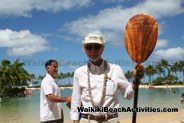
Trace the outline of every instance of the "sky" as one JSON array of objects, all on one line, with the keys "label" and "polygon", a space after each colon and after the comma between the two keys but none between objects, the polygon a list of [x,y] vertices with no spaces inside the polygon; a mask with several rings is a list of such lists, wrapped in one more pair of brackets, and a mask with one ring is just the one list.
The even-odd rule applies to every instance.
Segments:
[{"label": "sky", "polygon": [[73,72],[80,66],[85,64],[88,59],[84,52],[83,52],[81,43],[87,33],[98,33],[102,34],[106,42],[106,46],[102,56],[103,58],[112,63],[119,64],[125,73],[128,70],[133,70],[134,64],[128,55],[124,45],[124,33],[126,24],[131,17],[137,14],[147,13],[156,19],[159,27],[159,32],[156,47],[147,61],[143,63],[144,65],[153,64],[164,58],[170,62],[178,61],[184,59],[184,23],[183,25],[184,17],[184,0],[0,0],[0,60],[7,59],[13,63],[16,59],[18,59],[25,64],[25,68],[30,74],[41,75],[46,73],[44,66],[45,62],[50,59],[56,59],[59,63],[59,73]]}]

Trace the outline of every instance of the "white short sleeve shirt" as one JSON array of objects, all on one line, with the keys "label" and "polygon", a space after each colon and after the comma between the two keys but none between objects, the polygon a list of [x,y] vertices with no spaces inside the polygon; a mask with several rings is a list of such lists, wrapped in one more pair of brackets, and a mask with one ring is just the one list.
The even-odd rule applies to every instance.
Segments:
[{"label": "white short sleeve shirt", "polygon": [[46,75],[42,81],[41,83],[40,98],[40,119],[42,122],[45,121],[61,119],[61,104],[59,103],[49,101],[47,97],[46,96],[46,95],[53,94],[57,96],[60,96],[60,91],[59,87],[53,78],[48,74],[46,74]]}]

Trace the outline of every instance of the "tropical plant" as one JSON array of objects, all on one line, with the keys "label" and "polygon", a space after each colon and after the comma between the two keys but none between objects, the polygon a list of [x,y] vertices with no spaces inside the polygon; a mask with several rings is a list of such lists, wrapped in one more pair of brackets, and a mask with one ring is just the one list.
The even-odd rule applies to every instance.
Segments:
[{"label": "tropical plant", "polygon": [[3,60],[1,61],[0,72],[0,91],[2,91],[5,85],[6,86],[7,86],[9,81],[10,83],[13,79],[13,77],[12,73],[9,68],[10,64],[10,61],[8,60]]},{"label": "tropical plant", "polygon": [[179,64],[180,63],[177,62],[173,63],[173,66],[172,64],[170,69],[173,74],[174,72],[177,77],[177,73],[179,70]]},{"label": "tropical plant", "polygon": [[29,81],[31,80],[31,76],[29,74],[23,67],[23,63],[20,63],[19,60],[16,60],[12,65],[11,62],[8,60],[3,60],[1,61],[0,70],[0,91],[1,93],[5,91],[6,88],[10,88],[15,86],[19,86],[26,85],[28,80]]},{"label": "tropical plant", "polygon": [[39,75],[38,78],[38,80],[42,80],[45,76],[46,75]]},{"label": "tropical plant", "polygon": [[[159,63],[164,70],[164,71],[167,70],[167,76],[169,76],[171,71],[170,68],[171,66],[167,60],[163,59],[161,59]],[[165,76],[166,78],[166,73]]]},{"label": "tropical plant", "polygon": [[151,85],[152,80],[152,76],[156,73],[156,71],[152,65],[148,65],[145,69],[145,75],[149,77],[149,84]]},{"label": "tropical plant", "polygon": [[15,86],[27,85],[27,81],[31,81],[31,76],[23,67],[24,64],[19,62],[19,60],[17,60],[10,66],[10,70],[14,76],[12,85]]},{"label": "tropical plant", "polygon": [[165,76],[165,72],[161,64],[159,63],[158,62],[155,66],[156,73],[158,74],[158,77],[161,77],[161,75]]},{"label": "tropical plant", "polygon": [[167,83],[164,83],[164,77],[159,77],[157,78],[152,81],[152,85],[162,85]]},{"label": "tropical plant", "polygon": [[133,72],[128,70],[125,74],[125,77],[129,80],[127,81],[132,81],[133,77]]},{"label": "tropical plant", "polygon": [[183,77],[183,84],[184,82],[184,60],[180,61],[179,62],[179,67],[178,67],[180,72],[182,73]]}]

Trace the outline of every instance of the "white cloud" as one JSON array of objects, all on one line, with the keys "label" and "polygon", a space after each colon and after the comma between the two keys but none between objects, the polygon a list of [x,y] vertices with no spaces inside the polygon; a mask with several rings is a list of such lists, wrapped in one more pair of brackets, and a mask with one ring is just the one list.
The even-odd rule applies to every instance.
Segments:
[{"label": "white cloud", "polygon": [[158,40],[157,41],[155,49],[156,48],[160,48],[167,47],[169,41],[165,39],[160,39]]},{"label": "white cloud", "polygon": [[162,58],[170,60],[173,60],[184,59],[184,54],[183,56],[184,52],[184,48],[178,47],[176,48],[170,48],[166,50],[157,50],[154,54],[155,58],[159,58],[158,59]]},{"label": "white cloud", "polygon": [[9,29],[4,29],[6,30],[0,30],[0,36],[1,34],[0,41],[0,47],[3,48],[7,48],[8,55],[15,56],[28,56],[33,54],[39,52],[43,51],[48,50],[51,48],[49,47],[46,39],[38,35],[33,34],[28,30],[22,30],[18,32],[17,31],[13,31]]},{"label": "white cloud", "polygon": [[[180,14],[184,12],[184,7],[183,9],[182,5],[184,1],[180,0],[169,0],[147,0],[145,1],[140,3],[135,6],[129,8],[125,8],[121,6],[119,6],[115,8],[110,8],[102,10],[96,15],[90,15],[86,17],[79,18],[78,20],[71,22],[67,23],[61,30],[63,31],[63,30],[79,36],[83,37],[88,33],[92,31],[98,30],[102,32],[107,41],[112,41],[109,43],[112,43],[116,45],[118,44],[122,44],[123,40],[123,32],[126,24],[130,18],[134,15],[141,13],[147,13],[153,16],[154,18],[159,19],[163,17],[172,16],[174,16]],[[114,33],[113,35],[107,36],[112,33]],[[161,27],[160,25],[161,29],[163,29],[162,25]]]},{"label": "white cloud", "polygon": [[83,7],[88,6],[91,0],[0,0],[0,19],[1,17],[10,16],[23,16],[27,17],[31,16],[31,11],[34,10],[51,11],[56,12],[64,10],[66,10]]},{"label": "white cloud", "polygon": [[174,16],[178,14],[180,14],[184,12],[184,9],[182,8],[182,4],[184,1],[182,0],[147,0],[143,3],[144,4],[140,3],[133,9],[140,11],[145,12],[150,14],[156,18],[160,18],[166,16]]}]

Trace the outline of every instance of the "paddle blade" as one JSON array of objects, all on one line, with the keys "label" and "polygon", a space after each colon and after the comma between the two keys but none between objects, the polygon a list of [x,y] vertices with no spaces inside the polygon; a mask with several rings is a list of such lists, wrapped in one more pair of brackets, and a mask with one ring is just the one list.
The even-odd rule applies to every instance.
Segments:
[{"label": "paddle blade", "polygon": [[148,56],[149,57],[153,50],[156,44],[158,33],[158,25],[155,19],[149,15],[142,14],[138,14],[138,15],[133,16],[128,22],[125,29],[124,40],[126,49],[129,55],[133,61],[137,63],[141,63],[147,60]]}]

